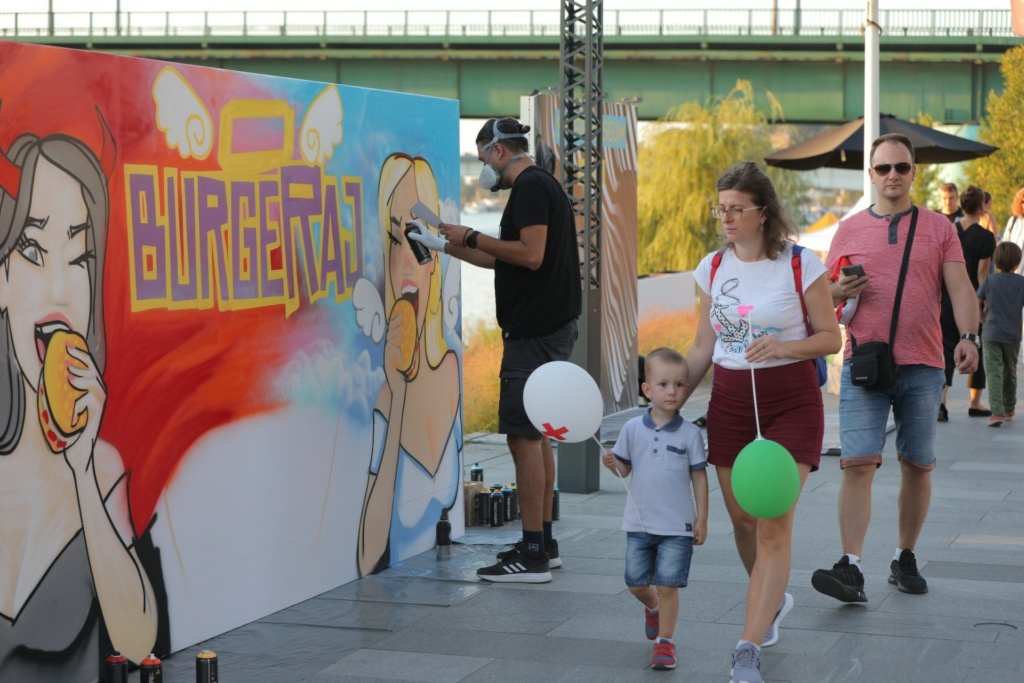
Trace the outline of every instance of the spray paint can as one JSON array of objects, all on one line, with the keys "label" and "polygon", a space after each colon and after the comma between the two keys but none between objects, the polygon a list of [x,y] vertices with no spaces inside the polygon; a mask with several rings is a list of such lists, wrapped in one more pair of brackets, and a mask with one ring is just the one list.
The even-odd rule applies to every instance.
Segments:
[{"label": "spray paint can", "polygon": [[451,559],[452,542],[451,537],[451,524],[448,518],[448,513],[447,509],[442,509],[441,517],[436,526],[436,559],[440,561]]},{"label": "spray paint can", "polygon": [[162,664],[161,660],[151,653],[140,662],[140,683],[162,683],[163,679]]},{"label": "spray paint can", "polygon": [[495,527],[504,526],[505,522],[505,499],[500,490],[493,490],[490,495],[489,518],[490,526]]},{"label": "spray paint can", "polygon": [[470,468],[470,481],[475,482],[483,482],[484,480],[483,476],[484,472],[483,468],[477,463]]},{"label": "spray paint can", "polygon": [[408,244],[419,264],[424,265],[431,262],[433,258],[429,250],[426,246],[415,240],[409,239],[410,231],[421,235],[421,230],[416,224],[409,222],[406,226],[404,233]]},{"label": "spray paint can", "polygon": [[103,679],[104,683],[128,683],[128,662],[127,657],[116,651],[107,657],[104,663],[104,675]]},{"label": "spray paint can", "polygon": [[513,512],[512,520],[516,520],[521,519],[521,511],[519,505],[519,500],[518,491],[515,482],[511,482],[509,486],[512,492],[511,504]]},{"label": "spray paint can", "polygon": [[203,650],[198,653],[196,657],[196,683],[218,683],[219,679],[218,674],[218,659],[216,653],[210,650]]},{"label": "spray paint can", "polygon": [[507,522],[515,521],[514,510],[512,503],[512,489],[506,486],[501,489],[501,493],[504,499],[505,511],[504,519]]},{"label": "spray paint can", "polygon": [[559,520],[559,490],[557,486],[553,490],[552,520],[553,521]]},{"label": "spray paint can", "polygon": [[477,493],[476,498],[478,521],[480,526],[489,526],[490,489],[483,489]]}]

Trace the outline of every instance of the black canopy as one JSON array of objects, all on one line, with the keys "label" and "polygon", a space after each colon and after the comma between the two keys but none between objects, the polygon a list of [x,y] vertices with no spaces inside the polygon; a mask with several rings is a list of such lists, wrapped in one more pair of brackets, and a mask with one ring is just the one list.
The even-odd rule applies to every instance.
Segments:
[{"label": "black canopy", "polygon": [[[863,156],[864,150],[863,118],[859,118],[788,148],[765,157],[766,164],[792,170],[811,170],[824,167],[860,170],[864,168]],[[995,152],[998,148],[884,114],[880,118],[879,134],[898,133],[905,135],[914,143],[916,162],[923,164],[956,162],[983,157]]]}]

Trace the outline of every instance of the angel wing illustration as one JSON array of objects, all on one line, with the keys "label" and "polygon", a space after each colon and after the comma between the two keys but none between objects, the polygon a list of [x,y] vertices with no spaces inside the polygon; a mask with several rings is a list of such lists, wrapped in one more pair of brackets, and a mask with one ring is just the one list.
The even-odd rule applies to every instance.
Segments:
[{"label": "angel wing illustration", "polygon": [[382,299],[376,286],[369,280],[361,277],[356,283],[353,290],[352,300],[356,314],[357,324],[366,336],[371,338],[375,343],[379,343],[383,337],[387,322]]},{"label": "angel wing illustration", "polygon": [[332,85],[325,88],[312,102],[307,112],[300,131],[299,144],[301,153],[305,161],[311,165],[321,164],[333,155],[334,148],[342,142],[343,107],[337,87]]},{"label": "angel wing illustration", "polygon": [[158,128],[165,134],[166,143],[170,149],[177,149],[182,158],[206,159],[212,148],[214,130],[211,116],[193,88],[174,67],[166,67],[157,75],[152,88],[153,96],[156,106],[156,120]]}]

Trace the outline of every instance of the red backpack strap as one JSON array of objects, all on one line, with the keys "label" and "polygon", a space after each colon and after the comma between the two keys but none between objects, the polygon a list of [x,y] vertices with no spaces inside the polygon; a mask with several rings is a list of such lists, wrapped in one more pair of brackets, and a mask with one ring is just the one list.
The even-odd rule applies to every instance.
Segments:
[{"label": "red backpack strap", "polygon": [[802,276],[801,253],[805,247],[798,245],[794,245],[792,251],[791,265],[792,265],[795,287],[798,294],[808,336],[813,334],[812,328],[810,324],[807,309],[804,299],[802,283]]},{"label": "red backpack strap", "polygon": [[709,295],[717,271],[723,259],[725,250],[724,248],[717,251],[713,257],[711,263],[711,267],[709,283]]}]

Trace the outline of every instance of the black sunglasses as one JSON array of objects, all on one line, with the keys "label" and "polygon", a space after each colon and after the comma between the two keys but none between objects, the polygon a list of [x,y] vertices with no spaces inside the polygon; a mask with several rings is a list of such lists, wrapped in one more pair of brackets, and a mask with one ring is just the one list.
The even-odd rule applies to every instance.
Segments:
[{"label": "black sunglasses", "polygon": [[906,175],[912,170],[913,164],[905,162],[901,162],[894,165],[890,164],[879,164],[872,167],[875,173],[881,176],[887,176],[894,167],[899,175]]}]

